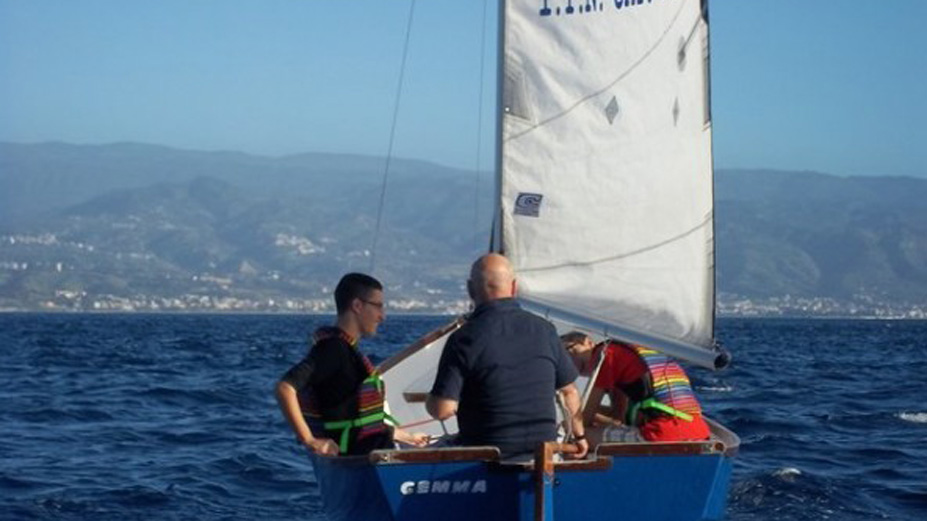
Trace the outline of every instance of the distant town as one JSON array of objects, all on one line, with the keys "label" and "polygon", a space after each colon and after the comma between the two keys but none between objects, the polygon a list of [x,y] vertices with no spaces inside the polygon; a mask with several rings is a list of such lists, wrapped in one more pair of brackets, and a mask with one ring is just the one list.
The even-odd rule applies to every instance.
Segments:
[{"label": "distant town", "polygon": [[823,317],[846,318],[903,319],[927,319],[927,305],[919,305],[892,303],[882,303],[863,297],[848,302],[827,298],[807,298],[786,296],[760,300],[754,300],[742,298],[721,298],[718,303],[718,316],[745,317]]},{"label": "distant town", "polygon": [[[178,292],[175,296],[137,294],[130,296],[72,288],[73,284],[47,288],[42,297],[18,303],[0,294],[0,312],[154,312],[177,313],[299,313],[334,314],[334,304],[327,288],[308,298],[297,298],[289,296],[234,296],[235,274],[205,272],[189,277],[189,284],[199,287],[215,287],[215,291]],[[893,302],[883,302],[872,296],[857,295],[850,301],[821,297],[793,297],[788,295],[762,299],[720,293],[717,305],[718,316],[726,317],[830,317],[896,319],[927,319],[927,306]],[[469,308],[469,301],[461,295],[457,299],[445,288],[430,288],[416,281],[416,291],[422,297],[387,299],[387,307],[390,312],[404,314],[455,315],[465,313]],[[55,275],[75,269],[67,261],[55,259],[29,262],[0,258],[0,280],[31,271]],[[53,234],[0,236],[0,242],[8,245],[65,246],[88,252],[95,251],[92,245],[62,241]],[[281,274],[275,272],[267,274],[268,279],[279,280]],[[174,279],[172,287],[182,286],[184,282]]]},{"label": "distant town", "polygon": [[[9,306],[0,308],[0,312],[30,311],[45,312],[155,312],[178,313],[194,312],[207,313],[295,313],[334,314],[334,307],[331,297],[298,299],[294,298],[277,299],[273,298],[256,299],[202,294],[186,294],[175,297],[96,295],[90,295],[86,292],[61,289],[55,292],[54,297],[27,308]],[[813,317],[927,320],[927,306],[882,303],[842,302],[827,298],[794,298],[787,296],[759,301],[746,299],[722,300],[718,302],[718,315],[722,317]],[[388,299],[386,305],[389,312],[403,314],[456,315],[465,313],[471,304],[465,299]]]},{"label": "distant town", "polygon": [[[199,294],[187,294],[176,297],[150,297],[146,296],[124,297],[113,295],[89,295],[85,292],[77,292],[66,290],[58,290],[53,298],[39,303],[38,308],[30,311],[95,312],[205,312],[298,313],[335,314],[334,305],[330,298],[287,299],[255,299]],[[386,300],[387,311],[395,313],[452,315],[464,313],[470,304],[465,300],[438,300],[427,302],[423,300]],[[7,308],[0,311],[25,311],[13,308]]]}]

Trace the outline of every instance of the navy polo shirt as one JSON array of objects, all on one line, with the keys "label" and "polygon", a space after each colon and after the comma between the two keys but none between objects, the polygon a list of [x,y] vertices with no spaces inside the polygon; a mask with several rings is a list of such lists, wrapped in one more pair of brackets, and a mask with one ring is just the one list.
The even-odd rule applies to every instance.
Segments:
[{"label": "navy polo shirt", "polygon": [[464,445],[496,445],[505,457],[533,452],[538,443],[556,439],[555,390],[572,383],[579,374],[562,347],[554,326],[542,318],[522,310],[514,299],[500,299],[479,305],[465,325],[449,337],[440,360],[432,395],[459,401],[457,416],[460,442]]}]

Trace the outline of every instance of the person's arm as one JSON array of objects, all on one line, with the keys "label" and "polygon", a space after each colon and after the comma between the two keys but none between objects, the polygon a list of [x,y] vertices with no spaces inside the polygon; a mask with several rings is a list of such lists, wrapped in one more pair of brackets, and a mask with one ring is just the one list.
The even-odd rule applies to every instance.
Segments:
[{"label": "person's arm", "polygon": [[333,440],[326,438],[315,438],[303,416],[296,390],[288,381],[280,380],[276,387],[276,398],[283,414],[300,443],[318,455],[339,455],[339,447]]},{"label": "person's arm", "polygon": [[617,391],[612,393],[612,400],[611,417],[613,422],[618,425],[623,425],[627,414],[629,398],[624,392],[615,390]]},{"label": "person's arm", "polygon": [[590,392],[588,400],[582,413],[584,425],[591,427],[600,421],[599,416],[603,416],[599,412],[600,406],[605,393],[604,389],[593,387],[592,391]]},{"label": "person's arm", "polygon": [[351,362],[347,356],[351,350],[342,348],[339,339],[332,338],[319,341],[310,350],[306,357],[287,371],[281,378],[276,387],[276,397],[285,418],[296,436],[298,442],[317,454],[328,455],[338,455],[340,450],[336,442],[327,438],[315,438],[304,418],[299,398],[299,390],[312,389],[333,379],[340,368]]},{"label": "person's arm", "polygon": [[579,459],[587,455],[589,448],[589,444],[585,437],[586,435],[581,408],[581,397],[574,383],[571,383],[557,390],[563,395],[563,400],[570,417],[565,419],[565,421],[571,421],[572,431],[574,442],[579,448],[579,452],[568,457]]},{"label": "person's arm", "polygon": [[440,420],[445,420],[456,414],[458,405],[457,400],[441,397],[433,394],[429,394],[426,400],[426,411],[434,418]]},{"label": "person's arm", "polygon": [[457,414],[459,394],[463,386],[463,376],[466,363],[457,343],[459,331],[449,337],[439,360],[436,376],[431,390],[426,400],[426,411],[434,418],[443,421]]},{"label": "person's arm", "polygon": [[[600,406],[606,390],[600,388],[594,387],[591,393],[583,411],[583,422],[587,427],[600,426],[618,426],[623,425],[622,420],[623,416],[619,411],[624,410],[614,403],[610,409],[604,409]],[[613,393],[612,398],[613,401],[625,401],[623,394],[616,396]]]}]

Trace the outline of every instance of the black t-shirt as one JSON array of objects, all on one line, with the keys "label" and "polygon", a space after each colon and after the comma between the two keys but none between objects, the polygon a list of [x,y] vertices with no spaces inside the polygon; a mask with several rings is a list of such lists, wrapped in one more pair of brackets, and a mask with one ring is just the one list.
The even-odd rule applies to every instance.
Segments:
[{"label": "black t-shirt", "polygon": [[329,334],[315,343],[305,358],[286,372],[282,379],[292,385],[301,395],[310,394],[322,418],[326,421],[353,419],[357,416],[357,390],[368,374],[361,355],[343,338],[336,334]]},{"label": "black t-shirt", "polygon": [[573,382],[579,374],[562,347],[555,329],[548,321],[521,309],[513,299],[502,299],[479,305],[465,325],[448,339],[440,360],[435,383],[431,391],[433,395],[458,401],[458,422],[461,443],[465,445],[494,445],[499,447],[504,458],[532,452],[540,442],[554,440],[556,436],[555,390]]},{"label": "black t-shirt", "polygon": [[[323,422],[355,419],[358,415],[358,389],[369,374],[364,358],[344,337],[340,329],[331,327],[319,328],[316,334],[317,340],[305,358],[286,372],[282,378],[296,389],[300,396],[300,401],[311,399]],[[393,448],[391,427],[380,434],[368,436],[360,440],[357,439],[358,430],[354,428],[349,431],[348,455],[367,454],[373,449]],[[342,430],[326,430],[324,436],[339,442]],[[323,435],[314,428],[314,435]]]}]

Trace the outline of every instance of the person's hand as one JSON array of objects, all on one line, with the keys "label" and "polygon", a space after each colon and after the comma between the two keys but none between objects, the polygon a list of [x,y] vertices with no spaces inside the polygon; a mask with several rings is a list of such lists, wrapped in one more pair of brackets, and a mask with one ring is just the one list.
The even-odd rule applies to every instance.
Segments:
[{"label": "person's hand", "polygon": [[337,456],[340,452],[339,446],[332,440],[327,438],[314,438],[314,439],[303,442],[303,445],[316,454],[324,456]]},{"label": "person's hand", "polygon": [[580,459],[585,458],[588,453],[589,449],[589,443],[587,439],[584,438],[579,440],[574,440],[573,443],[578,449],[578,452],[570,454],[566,454],[568,459]]},{"label": "person's hand", "polygon": [[417,447],[424,447],[430,442],[430,436],[423,433],[410,433],[397,427],[394,431],[394,440],[399,442],[405,444]]},{"label": "person's hand", "polygon": [[416,447],[424,447],[428,445],[430,441],[430,435],[423,433],[411,433],[409,437],[409,441],[407,443]]}]

